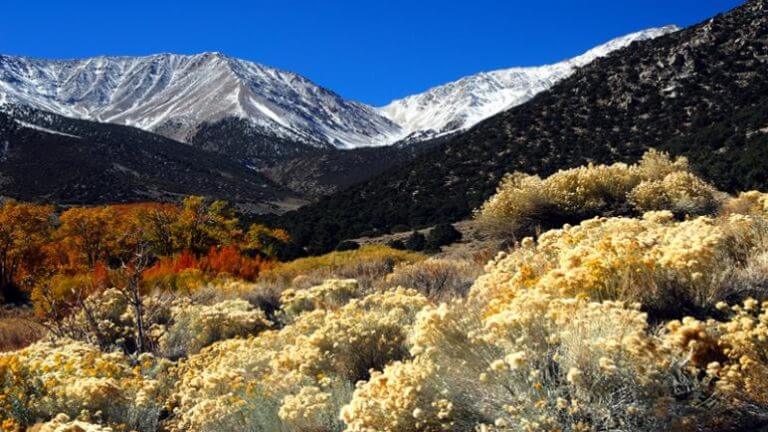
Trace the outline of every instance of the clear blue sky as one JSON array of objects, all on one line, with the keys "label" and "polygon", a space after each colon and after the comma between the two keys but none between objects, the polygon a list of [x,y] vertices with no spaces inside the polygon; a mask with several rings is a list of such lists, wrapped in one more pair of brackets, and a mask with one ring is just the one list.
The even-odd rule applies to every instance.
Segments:
[{"label": "clear blue sky", "polygon": [[670,24],[688,26],[743,3],[739,0],[552,0],[538,1],[488,0],[403,0],[357,1],[259,0],[236,2],[225,0],[153,1],[7,0],[0,14],[0,53],[49,58],[73,58],[100,55],[142,55],[161,52],[188,53],[215,51],[296,72],[345,97],[376,105],[477,72],[515,66],[544,64],[573,56],[611,38],[649,27]]}]

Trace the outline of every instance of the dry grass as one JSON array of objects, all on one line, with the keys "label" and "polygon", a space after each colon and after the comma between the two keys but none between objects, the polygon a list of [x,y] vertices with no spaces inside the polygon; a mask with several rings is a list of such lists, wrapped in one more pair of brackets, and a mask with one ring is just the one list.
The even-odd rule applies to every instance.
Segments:
[{"label": "dry grass", "polygon": [[0,310],[0,352],[17,350],[25,347],[41,339],[45,333],[45,328],[35,321],[33,312],[29,309],[23,308],[16,308],[14,309],[4,309]]},{"label": "dry grass", "polygon": [[274,289],[279,288],[284,289],[289,287],[299,289],[307,288],[317,285],[328,279],[357,279],[361,287],[365,289],[371,288],[376,281],[391,273],[395,266],[401,263],[414,263],[426,259],[425,255],[415,252],[397,250],[381,245],[368,245],[352,251],[334,252],[320,256],[304,258],[281,264],[276,268],[264,273],[257,282],[259,285],[270,286]]},{"label": "dry grass", "polygon": [[400,286],[416,289],[429,298],[435,301],[445,301],[457,297],[464,297],[476,279],[483,271],[483,265],[471,261],[442,259],[430,259],[418,263],[398,265],[393,272],[384,278],[380,285],[385,288],[392,288]]}]

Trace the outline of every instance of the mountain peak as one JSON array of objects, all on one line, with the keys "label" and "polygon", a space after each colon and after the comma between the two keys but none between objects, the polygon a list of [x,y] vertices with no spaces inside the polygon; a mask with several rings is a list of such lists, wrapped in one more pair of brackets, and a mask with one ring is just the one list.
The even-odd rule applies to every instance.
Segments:
[{"label": "mountain peak", "polygon": [[402,127],[404,136],[414,135],[423,136],[438,136],[452,133],[469,128],[492,115],[521,104],[573,73],[577,68],[585,65],[599,57],[603,57],[636,41],[652,39],[679,30],[674,24],[662,27],[648,29],[615,38],[580,55],[562,62],[543,66],[529,67],[517,67],[485,72],[462,78],[456,81],[432,88],[423,93],[396,100],[383,107],[379,108],[379,112]]},{"label": "mountain peak", "polygon": [[219,52],[205,52],[191,55],[159,54],[141,57],[97,57],[75,60],[44,60],[22,57],[0,56],[0,102],[17,103],[71,117],[135,126],[183,141],[189,141],[201,126],[230,118],[245,119],[263,135],[297,141],[312,145],[330,145],[345,148],[389,143],[391,136],[399,133],[399,128],[369,107],[347,100],[299,75],[247,61],[233,58]]}]

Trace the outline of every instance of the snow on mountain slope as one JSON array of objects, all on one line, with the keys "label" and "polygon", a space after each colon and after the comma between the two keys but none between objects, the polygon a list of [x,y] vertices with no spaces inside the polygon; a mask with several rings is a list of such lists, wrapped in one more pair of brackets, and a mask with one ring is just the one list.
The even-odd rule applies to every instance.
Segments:
[{"label": "snow on mountain slope", "polygon": [[571,74],[578,68],[636,41],[650,39],[679,30],[675,25],[653,28],[620,37],[594,48],[579,56],[559,63],[537,67],[520,67],[481,73],[463,78],[453,82],[433,88],[423,93],[396,100],[383,107],[379,108],[379,112],[402,127],[404,137],[417,135],[420,139],[438,136],[468,128],[485,119],[505,110],[526,102],[538,93],[548,89]]},{"label": "snow on mountain slope", "polygon": [[[215,53],[191,55],[162,54],[143,57],[99,57],[77,60],[45,60],[0,55],[0,104],[20,104],[70,117],[134,126],[188,143],[203,126],[231,118],[248,120],[248,133],[322,147],[351,148],[392,144],[405,138],[425,139],[465,129],[488,117],[524,102],[571,74],[577,68],[637,40],[649,39],[677,30],[674,25],[646,30],[615,39],[572,59],[548,66],[507,69],[473,75],[391,103],[380,109],[344,99],[296,74]],[[244,141],[253,142],[250,134]]]},{"label": "snow on mountain slope", "polygon": [[218,53],[205,53],[196,55],[161,54],[144,57],[100,57],[78,60],[49,61],[20,57],[0,56],[0,103],[17,103],[71,117],[135,126],[183,141],[190,139],[203,122],[211,123],[229,117],[246,119],[263,133],[322,147],[330,145],[341,148],[388,144],[402,134],[399,127],[366,105],[346,100],[296,74],[225,56]]}]

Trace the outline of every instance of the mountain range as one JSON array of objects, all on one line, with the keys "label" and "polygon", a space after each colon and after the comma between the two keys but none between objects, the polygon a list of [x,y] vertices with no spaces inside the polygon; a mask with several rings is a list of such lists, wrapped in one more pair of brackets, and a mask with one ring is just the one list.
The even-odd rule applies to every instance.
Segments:
[{"label": "mountain range", "polygon": [[570,74],[578,67],[638,40],[652,38],[677,29],[670,26],[638,32],[615,39],[575,58],[548,66],[510,69],[477,74],[377,108],[345,99],[297,74],[211,52],[194,55],[161,54],[144,57],[99,57],[77,60],[47,60],[0,55],[0,103],[23,105],[73,118],[132,126],[250,162],[271,162],[309,153],[314,149],[348,149],[388,145],[406,138],[421,140],[460,130],[507,108],[521,103]]},{"label": "mountain range", "polygon": [[203,123],[215,123],[228,118],[247,119],[252,127],[266,135],[320,147],[332,145],[338,149],[385,143],[388,138],[399,133],[399,128],[368,106],[346,100],[332,92],[316,85],[300,75],[229,57],[219,53],[204,53],[195,55],[162,54],[145,57],[98,57],[79,60],[42,60],[19,57],[0,56],[0,100],[32,107],[70,117],[133,126],[184,142],[192,141]]}]

